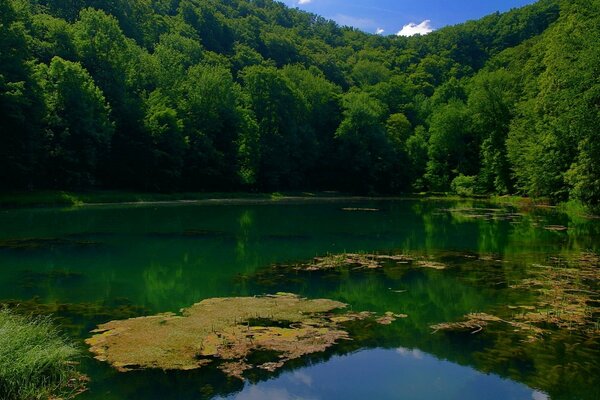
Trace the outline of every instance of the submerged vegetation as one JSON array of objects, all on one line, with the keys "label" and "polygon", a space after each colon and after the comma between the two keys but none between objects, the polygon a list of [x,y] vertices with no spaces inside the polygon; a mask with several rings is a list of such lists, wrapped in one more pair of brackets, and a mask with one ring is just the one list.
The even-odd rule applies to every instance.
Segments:
[{"label": "submerged vegetation", "polygon": [[[373,317],[371,313],[333,312],[345,308],[347,304],[325,299],[309,300],[290,294],[283,293],[271,296],[208,299],[182,310],[182,315],[168,314],[113,321],[103,324],[93,331],[95,335],[86,340],[98,360],[108,362],[121,372],[142,368],[154,368],[166,370],[185,370],[196,369],[216,361],[219,369],[228,375],[243,379],[244,371],[254,368],[272,371],[283,366],[287,361],[325,350],[340,341],[350,339],[349,333],[343,329],[341,323]],[[267,361],[254,365],[250,361],[256,353],[267,353],[272,355]],[[395,315],[391,313],[376,320],[383,325],[395,321]]]},{"label": "submerged vegetation", "polygon": [[0,309],[0,398],[7,400],[45,400],[53,398],[70,398],[85,389],[86,379],[76,371],[76,362],[80,355],[79,349],[72,343],[60,334],[49,319],[39,317],[35,318],[21,316],[5,309]]},{"label": "submerged vegetation", "polygon": [[536,340],[557,330],[571,331],[590,336],[600,336],[600,293],[598,284],[600,280],[600,257],[593,253],[583,253],[578,256],[566,258],[551,258],[549,265],[535,264],[526,269],[527,276],[508,286],[513,290],[521,290],[537,293],[536,300],[533,304],[507,305],[505,309],[497,312],[499,316],[482,313],[469,313],[463,321],[436,324],[431,327],[436,331],[469,331],[473,333],[481,332],[487,324],[504,323],[527,334],[526,340]]},{"label": "submerged vegetation", "polygon": [[[464,331],[477,334],[490,324],[506,324],[516,330],[528,334],[526,340],[535,340],[555,329],[563,329],[591,335],[600,335],[600,295],[598,283],[600,279],[600,258],[597,254],[588,252],[568,257],[552,257],[547,265],[534,264],[529,266],[507,287],[511,290],[521,290],[534,295],[536,300],[533,304],[507,305],[493,314],[485,312],[472,312],[466,315],[464,321],[438,323],[431,326],[434,331]],[[315,257],[311,262],[288,265],[278,265],[254,276],[265,283],[268,274],[274,274],[285,270],[305,272],[334,271],[352,271],[402,268],[406,271],[411,268],[425,268],[443,271],[449,267],[448,260],[455,264],[462,264],[469,259],[480,262],[479,268],[484,268],[483,262],[490,262],[495,265],[503,263],[489,256],[455,252],[443,252],[435,256],[431,255],[405,254],[390,255],[359,253],[332,254],[322,257]],[[467,214],[476,219],[481,215],[486,218],[486,214]],[[565,229],[550,229],[546,226],[542,229],[562,232]]]}]

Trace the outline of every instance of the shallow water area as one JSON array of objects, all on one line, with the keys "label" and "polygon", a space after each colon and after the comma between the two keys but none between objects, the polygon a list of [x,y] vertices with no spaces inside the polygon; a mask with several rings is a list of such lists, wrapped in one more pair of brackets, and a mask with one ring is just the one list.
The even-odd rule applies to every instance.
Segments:
[{"label": "shallow water area", "polygon": [[[149,370],[120,372],[86,354],[81,367],[91,378],[89,390],[78,398],[85,399],[254,399],[400,398],[429,399],[441,398],[600,399],[600,355],[597,306],[598,281],[593,274],[578,275],[576,289],[587,296],[570,299],[579,307],[560,308],[560,303],[546,298],[571,293],[572,286],[549,292],[523,286],[540,267],[576,269],[585,256],[587,271],[595,271],[600,245],[600,221],[567,215],[551,209],[520,210],[481,202],[437,200],[342,200],[332,201],[184,203],[0,210],[0,302],[22,311],[53,315],[65,331],[83,342],[97,325],[114,320],[172,312],[210,298],[262,295],[288,291],[310,299],[329,299],[348,304],[349,310],[406,315],[385,326],[374,322],[356,321],[346,324],[353,341],[343,341],[325,351],[289,361],[277,372],[247,370],[244,381],[226,376],[215,367],[191,371],[167,371]],[[535,321],[545,331],[533,340],[510,324],[490,324],[478,332],[434,331],[432,325],[462,321],[469,313],[487,313],[512,322],[552,314],[553,321]],[[418,261],[383,262],[376,268],[354,268],[341,265],[321,270],[284,267],[314,264],[314,258],[342,254],[402,255]],[[584,325],[576,325],[580,319],[564,317],[570,312],[585,312]],[[540,302],[550,305],[538,312]]]}]

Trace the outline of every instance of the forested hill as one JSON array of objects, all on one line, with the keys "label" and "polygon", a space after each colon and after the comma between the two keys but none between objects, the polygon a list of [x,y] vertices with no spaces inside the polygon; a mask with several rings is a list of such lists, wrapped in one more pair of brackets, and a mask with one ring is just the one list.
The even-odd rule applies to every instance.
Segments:
[{"label": "forested hill", "polygon": [[440,30],[424,37],[401,38],[369,35],[270,0],[0,0],[0,185],[2,190],[117,188],[164,191],[332,189],[366,193],[397,193],[427,190],[472,193],[518,193],[564,200],[574,197],[590,205],[600,205],[600,0],[543,0],[526,7]]}]

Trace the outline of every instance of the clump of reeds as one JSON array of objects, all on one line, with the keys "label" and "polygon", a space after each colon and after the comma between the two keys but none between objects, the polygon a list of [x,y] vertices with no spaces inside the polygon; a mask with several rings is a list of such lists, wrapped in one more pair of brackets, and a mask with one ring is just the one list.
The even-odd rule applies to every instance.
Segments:
[{"label": "clump of reeds", "polygon": [[78,348],[62,335],[58,331],[50,319],[46,317],[27,317],[19,315],[6,309],[0,309],[0,398],[7,400],[63,398],[70,398],[82,389],[83,381],[82,377],[77,373],[75,360],[79,354]]}]

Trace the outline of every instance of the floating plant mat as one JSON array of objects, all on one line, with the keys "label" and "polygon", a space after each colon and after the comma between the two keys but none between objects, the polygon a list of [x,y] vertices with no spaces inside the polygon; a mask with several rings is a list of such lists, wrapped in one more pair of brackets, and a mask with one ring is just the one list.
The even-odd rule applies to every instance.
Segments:
[{"label": "floating plant mat", "polygon": [[456,208],[442,209],[438,210],[441,212],[447,212],[459,217],[471,219],[499,220],[516,221],[521,219],[524,215],[523,213],[515,212],[506,208],[491,208],[469,207],[454,207]]},{"label": "floating plant mat", "polygon": [[477,334],[490,324],[505,324],[527,335],[526,341],[534,341],[547,334],[551,334],[557,330],[572,331],[589,336],[600,336],[600,292],[598,287],[600,280],[600,256],[592,253],[584,253],[566,258],[551,257],[547,265],[532,264],[528,269],[525,277],[509,286],[509,290],[522,290],[537,293],[536,300],[531,304],[508,305],[501,309],[495,310],[494,315],[483,313],[471,313],[465,316],[464,321],[448,322],[432,325],[433,331],[465,331]]},{"label": "floating plant mat", "polygon": [[343,253],[341,254],[334,254],[313,258],[310,262],[290,265],[277,265],[276,268],[283,269],[292,269],[302,271],[322,271],[343,268],[350,268],[356,270],[380,269],[388,265],[406,265],[423,268],[428,268],[441,270],[447,268],[446,264],[433,260],[429,257],[413,255],[405,255],[401,254],[393,255],[358,253]]},{"label": "floating plant mat", "polygon": [[[389,313],[379,319],[372,313],[342,312],[347,304],[327,299],[310,300],[291,294],[279,294],[274,296],[207,299],[181,311],[181,315],[170,313],[124,320],[119,320],[100,325],[86,342],[98,360],[105,361],[120,371],[150,368],[169,370],[186,370],[197,369],[216,361],[219,369],[228,375],[241,378],[244,371],[256,367],[270,371],[280,368],[287,361],[310,354],[324,351],[341,340],[350,340],[350,335],[341,325],[346,322],[358,320],[371,319],[382,324],[388,324],[403,316]],[[272,360],[255,365],[250,362],[257,353],[273,355]]]}]

